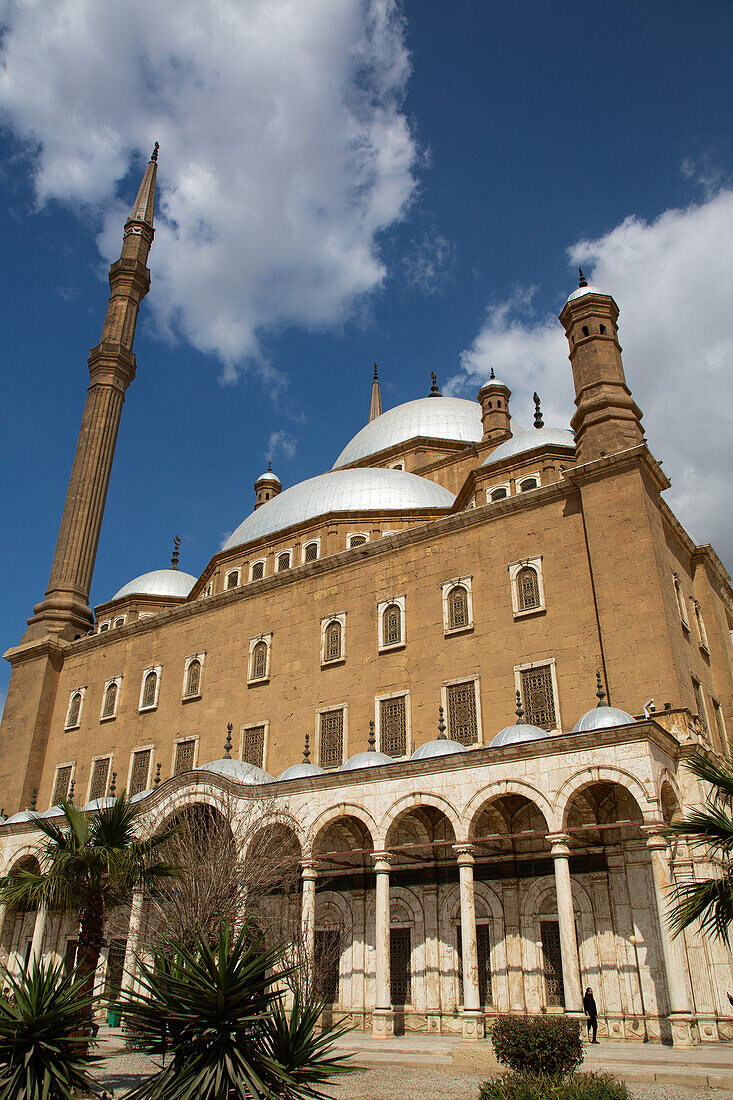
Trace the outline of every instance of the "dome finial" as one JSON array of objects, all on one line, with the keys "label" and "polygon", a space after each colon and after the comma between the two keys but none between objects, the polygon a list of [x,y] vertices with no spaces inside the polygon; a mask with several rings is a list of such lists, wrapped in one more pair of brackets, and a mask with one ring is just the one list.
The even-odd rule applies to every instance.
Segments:
[{"label": "dome finial", "polygon": [[378,366],[376,362],[373,365],[374,372],[373,379],[374,381],[378,381]]},{"label": "dome finial", "polygon": [[31,793],[31,797],[29,805],[28,810],[35,813],[37,806],[37,798],[38,792],[37,788],[34,788]]},{"label": "dome finial", "polygon": [[579,279],[579,289],[584,288],[588,286],[588,284],[583,272],[582,268],[578,267]]},{"label": "dome finial", "polygon": [[597,707],[605,706],[606,692],[604,691],[601,673],[598,669],[596,674],[597,684],[597,690],[596,695],[598,699]]},{"label": "dome finial", "polygon": [[116,796],[116,785],[117,771],[112,772],[111,780],[108,791],[108,795],[113,798],[117,797]]},{"label": "dome finial", "polygon": [[179,552],[179,548],[181,544],[181,538],[178,536],[174,536],[174,546],[171,561],[171,567],[173,570],[177,570],[180,556]]},{"label": "dome finial", "polygon": [[72,778],[69,787],[68,791],[67,800],[69,803],[73,803],[74,798],[75,778]]},{"label": "dome finial", "polygon": [[376,742],[375,733],[375,724],[373,720],[370,720],[369,725],[368,751],[372,752],[376,751],[375,746]]},{"label": "dome finial", "polygon": [[161,763],[159,762],[156,766],[156,772],[154,780],[154,788],[158,787],[161,781],[160,773],[161,771]]},{"label": "dome finial", "polygon": [[516,702],[517,704],[515,712],[517,716],[517,720],[516,725],[520,725],[524,724],[524,712],[522,704],[521,695],[520,691],[516,689]]},{"label": "dome finial", "polygon": [[442,396],[437,383],[437,375],[435,371],[431,371],[432,387],[429,396],[432,397],[438,397]]},{"label": "dome finial", "polygon": [[157,163],[158,157],[159,146],[159,142],[155,141],[153,150],[151,154],[150,160]]},{"label": "dome finial", "polygon": [[446,725],[444,719],[444,709],[441,705],[439,708],[438,736],[438,740],[447,740],[446,733]]},{"label": "dome finial", "polygon": [[305,737],[305,742],[303,754],[303,763],[309,763],[310,752],[309,745],[309,734],[310,733],[306,732]]},{"label": "dome finial", "polygon": [[493,366],[490,369],[490,380],[494,380],[495,378],[495,374]]},{"label": "dome finial", "polygon": [[540,429],[544,427],[544,423],[541,408],[541,403],[539,395],[535,392],[533,395],[533,400],[535,405],[534,420],[534,426],[536,429]]},{"label": "dome finial", "polygon": [[227,736],[224,749],[224,759],[231,759],[232,737],[233,724],[231,722],[227,724]]}]

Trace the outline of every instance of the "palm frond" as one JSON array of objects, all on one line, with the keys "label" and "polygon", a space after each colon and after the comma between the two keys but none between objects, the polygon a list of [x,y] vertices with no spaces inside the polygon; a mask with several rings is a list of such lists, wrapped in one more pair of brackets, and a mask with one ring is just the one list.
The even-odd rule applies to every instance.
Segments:
[{"label": "palm frond", "polygon": [[729,871],[723,877],[693,882],[677,883],[670,892],[671,902],[671,910],[668,922],[671,931],[675,937],[696,921],[700,921],[700,930],[703,936],[710,935],[721,940],[727,945],[729,941],[729,930],[733,917],[733,877]]},{"label": "palm frond", "polygon": [[721,761],[717,761],[700,753],[694,753],[686,763],[687,767],[699,778],[709,783],[713,789],[713,798],[724,798],[733,801],[733,769]]},{"label": "palm frond", "polygon": [[682,817],[665,828],[665,834],[671,836],[686,837],[693,846],[706,846],[726,854],[733,854],[733,817],[730,811],[724,804],[712,802],[705,807],[687,810]]}]

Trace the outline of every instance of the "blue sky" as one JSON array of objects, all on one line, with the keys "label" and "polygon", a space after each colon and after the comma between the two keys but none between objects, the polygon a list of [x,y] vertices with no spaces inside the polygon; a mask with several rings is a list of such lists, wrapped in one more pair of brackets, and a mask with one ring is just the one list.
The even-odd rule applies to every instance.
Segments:
[{"label": "blue sky", "polygon": [[122,224],[154,139],[161,141],[159,228],[150,259],[152,290],[143,304],[136,345],[138,373],[125,402],[91,598],[99,603],[136,574],[168,564],[174,534],[182,535],[181,566],[196,575],[254,504],[252,484],[270,457],[285,486],[327,469],[368,414],[372,361],[379,362],[385,408],[427,393],[434,368],[445,391],[472,397],[492,364],[513,389],[513,415],[528,425],[533,388],[541,393],[549,422],[566,424],[572,409],[570,370],[557,314],[575,281],[577,261],[618,299],[628,380],[643,409],[650,444],[674,482],[669,500],[698,541],[712,541],[731,569],[733,544],[728,467],[733,455],[733,343],[728,320],[733,282],[733,195],[731,175],[733,9],[728,2],[569,4],[407,0],[397,9],[385,0],[261,0],[213,5],[196,0],[131,1],[120,9],[79,0],[20,5],[0,0],[3,33],[0,75],[4,395],[1,410],[5,597],[0,612],[2,646],[14,645],[46,584],[88,379],[86,356],[98,339],[107,297],[106,268],[119,251]]}]

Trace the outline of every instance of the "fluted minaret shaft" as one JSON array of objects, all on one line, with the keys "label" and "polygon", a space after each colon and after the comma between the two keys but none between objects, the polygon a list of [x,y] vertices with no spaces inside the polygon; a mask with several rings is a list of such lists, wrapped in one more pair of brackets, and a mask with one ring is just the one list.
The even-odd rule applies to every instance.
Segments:
[{"label": "fluted minaret shaft", "polygon": [[382,414],[381,394],[379,385],[377,364],[375,362],[374,367],[374,373],[369,418],[369,423]]},{"label": "fluted minaret shaft", "polygon": [[154,234],[154,210],[157,167],[157,143],[130,215],[125,224],[121,256],[110,268],[109,279],[111,292],[99,344],[91,350],[89,357],[90,382],[45,600],[35,607],[26,637],[50,634],[71,638],[89,629],[93,619],[88,600],[125,392],[135,375],[136,365],[133,347],[140,302],[150,288],[150,278],[147,261]]}]

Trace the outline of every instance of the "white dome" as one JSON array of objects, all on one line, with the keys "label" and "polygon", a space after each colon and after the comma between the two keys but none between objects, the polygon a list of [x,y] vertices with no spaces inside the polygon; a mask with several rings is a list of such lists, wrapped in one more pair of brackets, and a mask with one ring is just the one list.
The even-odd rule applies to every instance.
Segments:
[{"label": "white dome", "polygon": [[155,788],[150,788],[130,797],[129,802],[131,804],[135,804],[145,799],[149,796],[155,792]]},{"label": "white dome", "polygon": [[184,598],[188,596],[196,581],[195,577],[187,573],[169,568],[149,572],[132,580],[122,587],[114,596],[113,600],[132,595],[150,595],[154,596]]},{"label": "white dome", "polygon": [[415,760],[427,759],[461,753],[467,751],[467,747],[462,744],[443,737],[419,745],[412,754],[410,759]]},{"label": "white dome", "polygon": [[32,821],[40,816],[32,811],[27,810],[25,811],[21,811],[6,819],[2,824],[6,825],[23,822]]},{"label": "white dome", "polygon": [[543,739],[552,736],[546,731],[533,725],[525,723],[517,723],[503,729],[497,733],[488,746],[494,748],[515,744]]},{"label": "white dome", "polygon": [[393,758],[383,753],[372,749],[355,754],[342,764],[338,770],[342,772],[385,765],[393,762]]},{"label": "white dome", "polygon": [[54,805],[46,811],[39,816],[44,818],[59,817],[64,816],[64,813],[60,805]]},{"label": "white dome", "polygon": [[587,285],[578,288],[569,295],[567,302],[573,301],[585,295],[592,293],[611,297],[606,291],[596,286]]},{"label": "white dome", "polygon": [[512,457],[549,445],[562,446],[573,450],[575,446],[573,433],[566,429],[547,428],[534,429],[514,435],[496,448],[483,462],[481,466],[486,467],[503,460]]},{"label": "white dome", "polygon": [[424,478],[402,471],[362,468],[358,469],[332,471],[307,480],[289,488],[261,506],[244,520],[221,548],[226,550],[285,529],[301,522],[336,512],[393,511],[399,513],[413,509],[450,509],[455,498],[448,490]]},{"label": "white dome", "polygon": [[302,761],[301,762],[290,766],[277,777],[277,782],[308,777],[322,775],[324,774],[324,769],[317,765],[310,762]]},{"label": "white dome", "polygon": [[594,708],[581,717],[573,727],[572,732],[583,732],[606,728],[610,728],[634,724],[636,720],[629,714],[618,708],[601,705]]},{"label": "white dome", "polygon": [[[502,387],[509,389],[506,383],[496,377],[492,377],[483,384],[478,392],[480,394],[485,390],[493,386],[497,386]],[[514,430],[516,431],[516,427]]]},{"label": "white dome", "polygon": [[86,804],[82,807],[83,811],[89,811],[89,812],[107,808],[113,805],[115,801],[115,798],[111,796],[106,796],[106,797],[94,799]]},{"label": "white dome", "polygon": [[259,485],[263,483],[268,483],[280,486],[282,483],[278,476],[270,470],[266,471],[257,478],[255,482],[255,486]]},{"label": "white dome", "polygon": [[196,770],[212,772],[224,776],[242,784],[257,785],[273,782],[273,778],[261,768],[243,761],[225,757],[197,767]]},{"label": "white dome", "polygon": [[466,444],[481,442],[483,434],[480,405],[476,402],[460,398],[444,397],[426,397],[401,404],[382,413],[358,432],[345,447],[334,464],[333,469],[337,469],[368,457],[417,437],[424,437],[462,442]]}]

